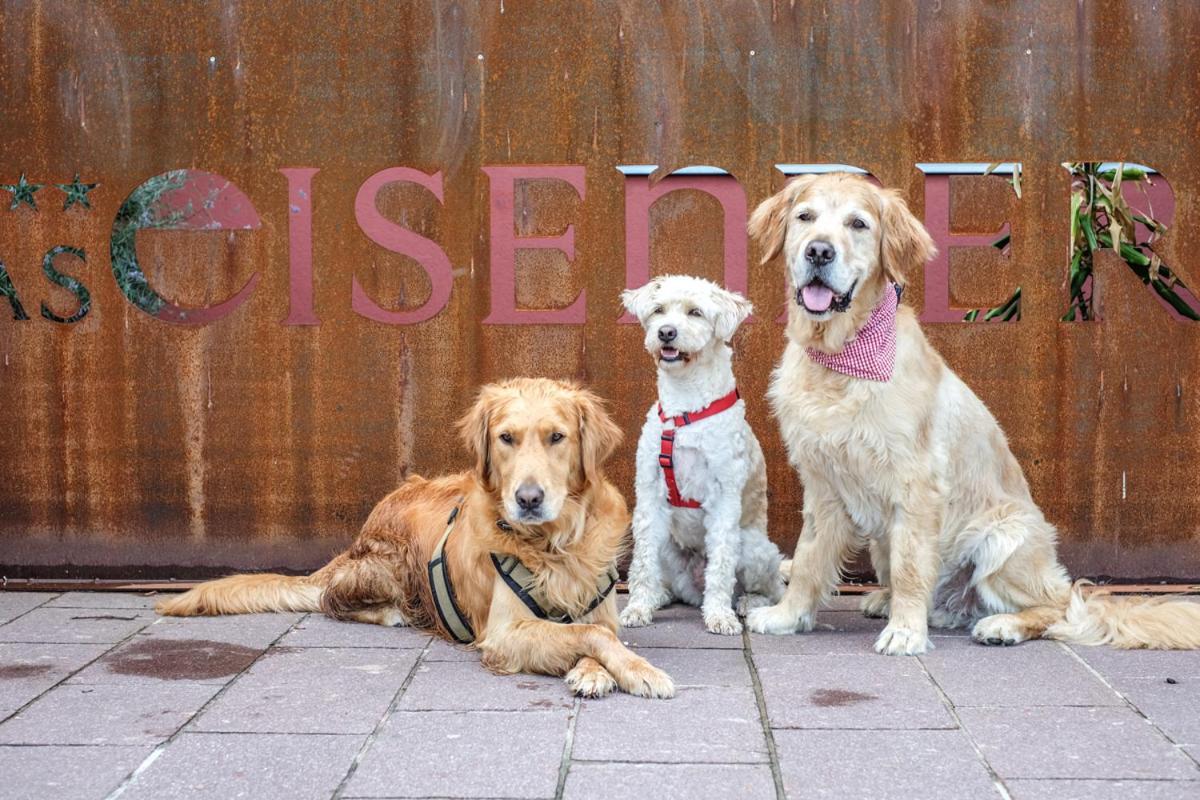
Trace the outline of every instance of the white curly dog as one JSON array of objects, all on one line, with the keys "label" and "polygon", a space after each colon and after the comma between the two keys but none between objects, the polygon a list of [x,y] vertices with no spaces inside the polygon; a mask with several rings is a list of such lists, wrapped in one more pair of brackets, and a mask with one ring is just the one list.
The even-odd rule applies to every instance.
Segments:
[{"label": "white curly dog", "polygon": [[[750,301],[707,280],[689,276],[665,276],[621,295],[625,306],[645,328],[645,347],[657,364],[658,402],[651,406],[637,446],[636,507],[633,519],[634,552],[629,574],[629,601],[619,620],[628,627],[650,624],[654,611],[676,600],[701,607],[706,630],[730,636],[743,630],[738,616],[755,607],[778,602],[784,590],[779,549],[767,538],[766,470],[762,450],[745,418],[745,404],[737,394],[729,340],[753,309]],[[742,591],[735,614],[733,600],[738,586]]]}]

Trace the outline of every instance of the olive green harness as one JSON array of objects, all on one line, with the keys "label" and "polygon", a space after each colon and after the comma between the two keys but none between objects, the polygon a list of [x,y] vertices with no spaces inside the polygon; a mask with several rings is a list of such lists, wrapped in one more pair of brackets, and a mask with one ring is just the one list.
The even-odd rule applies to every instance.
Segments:
[{"label": "olive green harness", "polygon": [[[491,562],[505,584],[537,618],[558,623],[571,623],[590,614],[607,598],[617,583],[618,574],[615,564],[597,580],[597,595],[582,613],[575,617],[563,610],[549,606],[535,585],[535,574],[514,556],[490,553]],[[434,550],[428,565],[429,580],[435,607],[443,627],[458,643],[469,644],[476,639],[475,633],[457,602],[445,554],[445,547],[459,517],[462,506],[461,499],[449,516],[446,528]],[[511,530],[511,525],[498,519],[495,525],[502,530]]]}]

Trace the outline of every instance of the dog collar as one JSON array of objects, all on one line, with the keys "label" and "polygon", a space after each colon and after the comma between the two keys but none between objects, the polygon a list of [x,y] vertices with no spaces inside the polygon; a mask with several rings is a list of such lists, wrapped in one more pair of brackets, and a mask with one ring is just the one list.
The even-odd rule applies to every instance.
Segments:
[{"label": "dog collar", "polygon": [[890,380],[895,362],[897,342],[896,322],[898,305],[904,288],[889,281],[887,291],[873,310],[867,322],[843,347],[839,353],[829,353],[810,347],[806,347],[807,355],[815,362],[833,371],[853,377],[883,382]]},{"label": "dog collar", "polygon": [[677,429],[728,410],[740,399],[740,394],[735,387],[731,392],[698,411],[684,413],[680,415],[668,417],[663,411],[661,403],[657,404],[660,421],[665,424],[669,422],[673,423],[671,427],[664,427],[661,436],[661,446],[659,460],[668,492],[668,501],[672,506],[688,508],[701,508],[701,502],[683,498],[679,491],[674,473],[673,454],[673,441]]}]

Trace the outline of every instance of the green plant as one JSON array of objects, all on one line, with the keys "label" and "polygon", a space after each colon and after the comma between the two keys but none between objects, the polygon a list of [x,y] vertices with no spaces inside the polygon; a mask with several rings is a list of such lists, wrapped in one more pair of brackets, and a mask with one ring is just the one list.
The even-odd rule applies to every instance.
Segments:
[{"label": "green plant", "polygon": [[[1138,212],[1130,207],[1123,193],[1123,185],[1130,181],[1145,185],[1151,184],[1150,176],[1143,170],[1121,164],[1105,168],[1099,162],[1070,162],[1063,164],[1072,177],[1071,224],[1071,258],[1069,275],[1070,305],[1062,319],[1066,321],[1095,319],[1092,291],[1093,262],[1095,251],[1106,248],[1115,250],[1138,277],[1184,317],[1200,321],[1200,315],[1177,293],[1176,288],[1186,288],[1151,248],[1167,227],[1149,215]],[[1135,240],[1138,222],[1149,231],[1149,238],[1142,243]]]}]

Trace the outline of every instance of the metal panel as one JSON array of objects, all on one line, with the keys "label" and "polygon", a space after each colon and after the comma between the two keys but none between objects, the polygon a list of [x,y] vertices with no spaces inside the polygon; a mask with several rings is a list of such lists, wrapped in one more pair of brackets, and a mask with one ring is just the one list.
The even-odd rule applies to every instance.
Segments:
[{"label": "metal panel", "polygon": [[[10,0],[0,5],[0,183],[41,183],[34,209],[0,207],[0,256],[30,320],[16,322],[0,297],[0,570],[11,576],[192,577],[238,568],[312,568],[349,540],[373,504],[409,472],[437,473],[467,464],[452,427],[480,382],[521,373],[580,378],[610,399],[627,436],[611,472],[631,495],[633,441],[655,384],[635,326],[617,323],[626,275],[626,181],[618,165],[717,166],[739,183],[751,208],[783,181],[776,164],[842,163],[862,167],[924,208],[923,162],[1022,162],[1024,196],[1018,201],[1000,177],[952,178],[954,229],[985,233],[1011,223],[1012,257],[962,250],[949,263],[954,305],[998,304],[1020,283],[1024,310],[1016,324],[929,324],[930,339],[999,417],[1048,517],[1061,527],[1064,558],[1075,573],[1200,578],[1197,361],[1200,327],[1171,319],[1114,256],[1097,262],[1104,321],[1064,324],[1070,198],[1062,161],[1134,160],[1162,171],[1174,192],[1174,223],[1158,252],[1190,286],[1197,286],[1198,142],[1200,7],[1190,2],[643,2],[333,3]],[[137,232],[135,251],[149,286],[175,305],[212,308],[249,285],[248,298],[222,319],[171,321],[135,306],[121,292],[109,259],[119,209],[149,179],[185,168],[228,178],[250,203],[212,229],[181,219]],[[760,314],[737,338],[739,380],[770,463],[772,537],[790,548],[800,527],[800,490],[763,399],[769,371],[782,349],[783,276],[778,263],[760,267],[751,246],[746,281]],[[376,202],[381,216],[437,242],[452,265],[447,306],[426,322],[386,325],[353,310],[353,280],[383,310],[418,309],[438,286],[417,262],[375,243],[396,231],[355,205],[368,178],[394,166],[441,174],[442,199],[412,183],[383,186]],[[719,200],[694,188],[665,195],[649,211],[650,268],[724,277],[724,230]],[[574,258],[544,247],[515,252],[515,295],[522,309],[566,309],[584,291],[585,324],[509,324],[492,282],[497,250],[508,237],[557,236],[573,225]],[[70,325],[38,317],[42,302],[63,318],[78,309],[75,297],[43,276],[43,255],[59,244],[83,249],[86,262],[61,254],[54,263],[89,289],[89,313]],[[560,180],[517,181],[507,222],[499,165],[581,167],[583,192]],[[304,312],[304,221],[311,210],[313,325]],[[65,212],[63,185],[76,174],[99,186]],[[924,275],[913,275],[909,299],[920,305]]]}]

